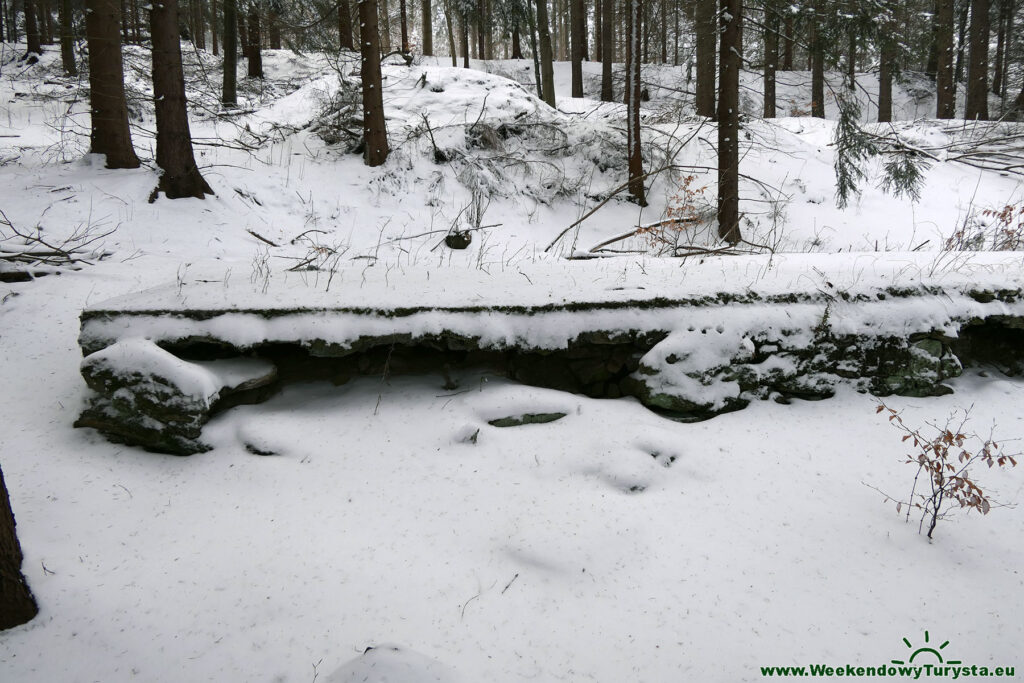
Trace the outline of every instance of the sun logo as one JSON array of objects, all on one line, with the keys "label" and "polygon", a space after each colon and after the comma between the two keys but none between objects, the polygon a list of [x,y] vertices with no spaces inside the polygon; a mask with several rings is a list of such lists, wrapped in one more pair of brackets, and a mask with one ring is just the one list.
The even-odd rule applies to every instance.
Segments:
[{"label": "sun logo", "polygon": [[910,641],[904,636],[903,641],[907,648],[913,650],[908,661],[893,659],[890,663],[901,665],[914,663],[915,658],[923,654],[929,654],[933,655],[938,659],[938,663],[944,663],[952,665],[957,665],[963,663],[959,660],[952,660],[945,662],[940,651],[950,645],[948,640],[944,642],[936,649],[927,645],[930,641],[930,636],[928,631],[924,631],[924,641],[926,645],[915,649]]}]

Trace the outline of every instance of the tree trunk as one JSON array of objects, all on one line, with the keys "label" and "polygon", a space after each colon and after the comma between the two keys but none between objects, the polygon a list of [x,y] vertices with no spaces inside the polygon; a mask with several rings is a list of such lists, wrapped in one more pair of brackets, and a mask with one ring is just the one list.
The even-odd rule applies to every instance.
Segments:
[{"label": "tree trunk", "polygon": [[739,157],[739,74],[742,64],[738,43],[742,18],[742,0],[721,0],[719,16],[721,41],[720,48],[718,114],[718,201],[717,213],[719,237],[730,244],[737,244],[741,238],[739,222],[739,177],[738,173]]},{"label": "tree trunk", "polygon": [[597,61],[603,61],[603,0],[594,0],[594,59]]},{"label": "tree trunk", "polygon": [[448,37],[449,49],[453,67],[457,67],[457,57],[458,55],[455,42],[455,37],[452,17],[453,13],[450,2],[445,0],[445,11],[444,13]]},{"label": "tree trunk", "polygon": [[988,76],[989,4],[988,0],[971,0],[970,48],[965,119],[971,120],[988,120]]},{"label": "tree trunk", "polygon": [[476,50],[477,58],[481,60],[486,59],[485,31],[486,27],[484,0],[478,0],[476,20],[474,24],[476,37]]},{"label": "tree trunk", "polygon": [[133,42],[138,45],[142,43],[142,20],[138,0],[131,0],[130,5],[130,15],[132,22],[132,28]]},{"label": "tree trunk", "polygon": [[811,115],[820,118],[825,118],[824,73],[824,47],[819,28],[819,24],[822,13],[822,0],[814,0],[813,5],[814,12],[810,26],[810,38],[809,45],[811,64],[811,88],[812,92]]},{"label": "tree trunk", "polygon": [[551,107],[556,107],[556,98],[553,77],[553,58],[551,38],[546,4],[547,0],[536,0],[537,8],[537,17],[540,45],[543,92],[543,100]]},{"label": "tree trunk", "polygon": [[936,15],[936,41],[937,73],[936,79],[937,95],[937,109],[936,116],[940,119],[951,119],[955,117],[955,98],[953,41],[954,25],[954,0],[938,0]]},{"label": "tree trunk", "polygon": [[856,32],[851,28],[848,34],[847,74],[849,89],[856,89],[856,69],[857,47],[857,37]]},{"label": "tree trunk", "polygon": [[71,0],[59,0],[59,17],[61,32],[61,45],[62,65],[65,74],[69,76],[76,76],[78,73],[74,50],[73,18],[72,13],[72,4]]},{"label": "tree trunk", "polygon": [[219,25],[218,21],[217,0],[211,0],[210,11],[210,21],[211,41],[212,53],[215,57],[219,55],[218,33],[217,30]]},{"label": "tree trunk", "polygon": [[643,8],[642,0],[628,0],[627,31],[628,36],[626,62],[627,122],[628,190],[634,201],[641,206],[646,206],[640,128],[641,70],[641,43]]},{"label": "tree trunk", "polygon": [[236,20],[238,43],[242,57],[248,60],[251,44],[249,38],[245,12],[245,5],[237,6],[238,0],[235,0],[237,9],[236,14]]},{"label": "tree trunk", "polygon": [[86,29],[90,62],[91,152],[106,155],[106,168],[137,168],[141,165],[132,145],[125,94],[119,19],[120,11],[116,0],[86,0]]},{"label": "tree trunk", "polygon": [[932,11],[928,58],[925,70],[926,75],[933,80],[937,80],[938,64],[938,33],[939,29],[938,24],[938,6],[941,0],[932,0]]},{"label": "tree trunk", "polygon": [[1004,67],[1004,56],[1006,49],[1006,43],[1007,27],[1010,16],[1011,6],[1011,0],[997,0],[999,10],[997,24],[997,45],[992,85],[992,93],[1000,97],[1003,89]]},{"label": "tree trunk", "polygon": [[282,46],[282,42],[280,18],[278,13],[272,4],[268,8],[267,18],[268,24],[268,37],[270,49],[279,50]]},{"label": "tree trunk", "polygon": [[170,199],[192,197],[202,199],[213,191],[199,172],[194,157],[189,126],[178,27],[178,0],[151,0],[152,73],[156,122],[156,161],[162,172],[158,188]]},{"label": "tree trunk", "polygon": [[666,0],[660,0],[660,28],[659,34],[660,46],[660,63],[664,65],[668,62],[668,17],[667,4]]},{"label": "tree trunk", "polygon": [[966,43],[966,33],[968,13],[971,4],[966,0],[962,0],[958,20],[958,25],[957,54],[955,68],[955,74],[954,95],[956,84],[964,82],[964,59]]},{"label": "tree trunk", "polygon": [[793,14],[787,8],[785,13],[784,24],[783,60],[782,71],[793,71],[794,37],[795,28]]},{"label": "tree trunk", "polygon": [[891,27],[885,27],[886,36],[882,40],[880,51],[879,88],[878,103],[878,123],[892,122],[892,93],[893,69],[896,56],[895,51],[895,46],[887,36],[892,36]]},{"label": "tree trunk", "polygon": [[389,150],[382,95],[382,83],[380,57],[380,41],[378,27],[378,10],[376,0],[359,0],[358,5],[359,11],[361,64],[364,123],[364,161],[366,165],[373,167],[381,165],[387,160]]},{"label": "tree trunk", "polygon": [[50,0],[38,0],[37,7],[38,11],[39,25],[41,35],[40,38],[43,45],[52,45],[54,32],[53,25],[53,18],[50,4]]},{"label": "tree trunk", "polygon": [[27,49],[25,57],[32,59],[34,63],[38,58],[33,56],[42,54],[41,40],[37,20],[37,15],[35,7],[34,0],[23,0],[24,21],[27,43]]},{"label": "tree trunk", "polygon": [[16,523],[2,471],[0,468],[0,631],[26,623],[35,617],[39,610],[30,589],[21,571],[23,557],[16,531]]},{"label": "tree trunk", "polygon": [[378,41],[385,53],[389,53],[391,48],[390,12],[388,0],[380,0],[379,5],[378,24],[379,28]]},{"label": "tree trunk", "polygon": [[431,0],[422,0],[421,4],[422,18],[422,52],[424,56],[433,56],[433,42],[432,11]]},{"label": "tree trunk", "polygon": [[470,69],[470,52],[469,29],[469,21],[467,12],[463,11],[460,16],[460,48],[463,59],[463,68]]},{"label": "tree trunk", "polygon": [[1015,37],[1014,30],[1014,19],[1016,14],[1017,0],[1007,0],[1010,8],[1007,22],[1006,33],[1006,47],[1003,54],[1002,79],[1000,97],[1005,100],[1007,96],[1009,83],[1008,72],[1010,64],[1010,56],[1013,51]]},{"label": "tree trunk", "polygon": [[237,0],[223,0],[223,75],[222,104],[233,107],[237,105],[237,54],[238,50],[237,17]]},{"label": "tree trunk", "polygon": [[715,118],[715,88],[716,38],[717,32],[715,0],[696,0],[696,18],[695,22],[696,40],[696,93],[695,97],[696,113],[701,116]]},{"label": "tree trunk", "polygon": [[602,76],[601,97],[602,101],[610,102],[614,100],[612,73],[612,67],[615,56],[615,42],[614,38],[615,18],[615,0],[595,0],[603,3],[602,48]]},{"label": "tree trunk", "polygon": [[764,95],[763,114],[764,118],[776,118],[776,70],[778,58],[778,36],[779,24],[778,7],[773,3],[765,3],[764,58]]},{"label": "tree trunk", "polygon": [[523,59],[523,56],[521,44],[521,40],[518,23],[513,23],[512,40],[512,52],[511,59]]},{"label": "tree trunk", "polygon": [[339,0],[337,12],[338,12],[339,45],[342,50],[354,50],[353,37],[349,0]]},{"label": "tree trunk", "polygon": [[400,10],[401,54],[409,54],[408,22],[407,9],[406,0],[399,0]]},{"label": "tree trunk", "polygon": [[248,21],[249,54],[248,55],[248,77],[260,79],[264,77],[262,65],[261,44],[261,30],[259,9],[255,2],[250,5]]},{"label": "tree trunk", "polygon": [[535,83],[538,98],[543,99],[543,89],[540,66],[540,62],[537,38],[537,33],[536,20],[532,4],[532,0],[528,0],[526,9],[528,25],[530,36],[531,54],[534,67]]},{"label": "tree trunk", "polygon": [[571,97],[576,98],[583,98],[583,79],[582,72],[583,44],[585,32],[582,0],[570,0],[571,46]]}]

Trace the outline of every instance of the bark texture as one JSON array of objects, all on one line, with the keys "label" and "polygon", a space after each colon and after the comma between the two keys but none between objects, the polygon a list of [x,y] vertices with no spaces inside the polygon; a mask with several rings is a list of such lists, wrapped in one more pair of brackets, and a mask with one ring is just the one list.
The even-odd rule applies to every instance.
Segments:
[{"label": "bark texture", "polygon": [[718,124],[718,206],[717,212],[719,237],[732,245],[741,241],[738,204],[739,198],[738,166],[739,162],[739,74],[741,63],[739,44],[742,19],[742,0],[721,0],[719,16],[721,41],[720,46]]},{"label": "bark texture", "polygon": [[106,168],[136,168],[141,165],[132,145],[125,94],[120,31],[120,8],[115,0],[86,0],[86,30],[90,60],[91,152],[106,155]]},{"label": "bark texture", "polygon": [[364,118],[364,163],[372,167],[381,165],[387,160],[389,150],[383,104],[380,56],[380,39],[378,29],[378,9],[376,0],[362,0],[358,3],[359,13],[362,85]]},{"label": "bark texture", "polygon": [[0,631],[26,623],[36,616],[38,609],[30,589],[21,572],[23,556],[16,532],[16,525],[3,474],[0,468]]},{"label": "bark texture", "polygon": [[152,72],[156,121],[156,161],[162,172],[158,189],[171,199],[193,197],[201,199],[207,194],[214,193],[200,173],[194,158],[189,125],[178,28],[179,11],[178,0],[151,0]]}]

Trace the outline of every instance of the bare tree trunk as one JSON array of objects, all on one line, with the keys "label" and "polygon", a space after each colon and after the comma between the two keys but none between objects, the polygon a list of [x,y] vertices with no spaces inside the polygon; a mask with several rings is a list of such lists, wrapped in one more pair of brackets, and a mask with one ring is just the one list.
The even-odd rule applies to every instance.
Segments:
[{"label": "bare tree trunk", "polygon": [[237,106],[237,63],[238,43],[237,0],[223,0],[223,49],[224,47],[222,102],[225,106]]},{"label": "bare tree trunk", "polygon": [[594,60],[603,62],[603,0],[594,0]]},{"label": "bare tree trunk", "polygon": [[464,10],[460,15],[460,48],[463,59],[463,68],[470,69],[470,52],[469,29],[469,22],[468,13]]},{"label": "bare tree trunk", "polygon": [[970,57],[968,73],[967,97],[965,118],[969,120],[988,120],[988,76],[989,4],[988,0],[971,0],[970,49]]},{"label": "bare tree trunk", "polygon": [[457,67],[457,59],[458,55],[455,42],[455,37],[452,17],[453,13],[450,2],[445,0],[445,12],[444,12],[448,38],[450,54],[453,67]]},{"label": "bare tree trunk", "polygon": [[151,0],[152,72],[156,121],[156,161],[162,172],[158,188],[170,199],[192,197],[202,199],[213,192],[200,173],[194,158],[188,118],[178,27],[178,0]]},{"label": "bare tree trunk", "polygon": [[602,76],[601,97],[602,101],[610,102],[614,100],[612,73],[612,67],[615,56],[615,49],[614,30],[616,21],[615,10],[615,0],[595,0],[603,3],[602,48]]},{"label": "bare tree trunk", "polygon": [[1007,22],[1006,35],[1006,47],[1003,54],[1003,65],[1002,70],[1003,76],[1000,97],[1006,100],[1008,93],[1008,88],[1009,80],[1008,76],[1010,64],[1010,56],[1013,51],[1015,37],[1014,28],[1014,20],[1016,15],[1017,5],[1017,0],[1007,0],[1010,8]]},{"label": "bare tree trunk", "polygon": [[37,21],[37,15],[34,0],[23,0],[24,21],[27,43],[27,50],[24,58],[30,59],[33,63],[39,59],[35,56],[42,54],[41,39]]},{"label": "bare tree trunk", "polygon": [[211,41],[212,53],[215,57],[219,55],[218,33],[217,30],[219,25],[218,18],[218,11],[217,0],[210,0],[210,21]]},{"label": "bare tree trunk", "polygon": [[400,22],[401,44],[400,50],[402,54],[409,54],[408,24],[407,7],[406,0],[399,0],[400,10]]},{"label": "bare tree trunk", "polygon": [[996,0],[999,7],[997,26],[997,45],[992,85],[992,93],[1000,97],[1003,91],[1004,67],[1004,55],[1007,47],[1006,43],[1007,27],[1011,16],[1012,4],[1011,0]]},{"label": "bare tree trunk", "polygon": [[272,2],[268,7],[268,11],[267,15],[269,48],[276,50],[281,49],[282,45],[281,27],[279,13]]},{"label": "bare tree trunk", "polygon": [[964,81],[964,59],[966,43],[966,33],[968,14],[970,7],[970,3],[966,0],[962,0],[958,20],[958,25],[957,54],[955,68],[955,74],[954,95],[956,84]]},{"label": "bare tree trunk", "polygon": [[349,0],[339,0],[338,7],[338,18],[339,44],[341,49],[350,50],[354,50],[352,25],[351,18]]},{"label": "bare tree trunk", "polygon": [[380,29],[378,40],[386,54],[391,51],[391,37],[390,12],[388,0],[380,0],[379,5],[378,25]]},{"label": "bare tree trunk", "polygon": [[720,46],[718,114],[718,205],[717,213],[719,237],[731,245],[740,242],[739,187],[739,73],[742,63],[738,43],[742,18],[742,0],[721,0],[719,15],[721,41]]},{"label": "bare tree trunk", "polygon": [[521,43],[521,39],[518,22],[513,25],[512,38],[512,50],[511,59],[523,59],[523,56]]},{"label": "bare tree trunk", "polygon": [[539,52],[537,38],[537,32],[536,19],[532,4],[532,0],[528,0],[527,5],[527,14],[528,26],[530,33],[530,41],[532,57],[534,68],[535,82],[538,98],[543,99],[543,88],[541,74]]},{"label": "bare tree trunk", "polygon": [[785,15],[784,22],[783,62],[782,67],[784,71],[793,71],[794,36],[795,26],[792,12],[787,11]]},{"label": "bare tree trunk", "polygon": [[856,70],[857,48],[857,37],[855,31],[851,28],[848,34],[847,74],[849,88],[853,90],[856,86]]},{"label": "bare tree trunk", "polygon": [[260,15],[258,6],[253,2],[250,6],[248,20],[249,56],[248,63],[248,77],[261,79],[264,77],[262,65],[261,42],[261,34]]},{"label": "bare tree trunk", "polygon": [[125,94],[119,21],[119,8],[116,0],[86,0],[86,29],[90,63],[91,149],[93,153],[106,155],[106,168],[137,168],[141,165],[132,145]]},{"label": "bare tree trunk", "polygon": [[696,17],[695,21],[696,41],[696,94],[695,98],[696,114],[714,119],[716,115],[715,106],[715,89],[716,37],[717,33],[715,0],[696,0]]},{"label": "bare tree trunk", "polygon": [[133,42],[136,44],[142,44],[142,20],[138,0],[131,0],[130,5],[130,15],[132,22],[132,28]]},{"label": "bare tree trunk", "polygon": [[936,84],[937,92],[937,119],[951,119],[955,117],[955,98],[953,41],[954,23],[954,0],[938,0],[936,16],[936,46],[937,68]]},{"label": "bare tree trunk", "polygon": [[[246,20],[245,5],[243,4],[237,7],[236,16],[236,22],[238,43],[240,48],[241,56],[248,60],[250,56],[249,53],[251,47]],[[235,1],[237,5],[238,0]]]},{"label": "bare tree trunk", "polygon": [[660,63],[665,65],[668,61],[668,42],[667,38],[668,34],[667,0],[660,0],[660,20],[659,35],[661,52],[660,57]]},{"label": "bare tree trunk", "polygon": [[362,86],[364,118],[364,161],[366,165],[373,167],[381,165],[386,161],[389,151],[383,103],[380,55],[380,41],[378,27],[378,10],[376,0],[359,0],[360,41]]},{"label": "bare tree trunk", "polygon": [[576,98],[583,98],[583,79],[582,72],[583,44],[585,32],[582,0],[570,0],[571,46],[571,97]]},{"label": "bare tree trunk", "polygon": [[21,571],[23,556],[16,532],[16,523],[11,506],[2,470],[0,468],[0,630],[12,628],[28,622],[34,618],[39,611],[30,589]]},{"label": "bare tree trunk", "polygon": [[824,73],[824,52],[819,25],[822,15],[822,0],[813,0],[813,7],[814,13],[810,26],[810,38],[809,45],[811,64],[811,75],[812,79],[811,86],[812,92],[811,115],[820,118],[825,118]]},{"label": "bare tree trunk", "polygon": [[892,26],[885,26],[886,37],[882,38],[880,50],[879,91],[878,102],[878,123],[892,122],[892,94],[893,68],[896,56],[892,39],[888,37],[892,35],[889,30]]},{"label": "bare tree trunk", "polygon": [[486,24],[485,13],[484,0],[477,0],[477,10],[476,19],[474,25],[476,40],[476,55],[478,59],[482,60],[486,59],[485,30],[485,22]]},{"label": "bare tree trunk", "polygon": [[424,56],[433,56],[433,42],[432,11],[431,0],[422,0],[421,4],[422,16],[422,42],[423,40],[422,51]]},{"label": "bare tree trunk", "polygon": [[764,118],[776,118],[776,70],[778,58],[778,40],[779,20],[778,9],[774,2],[765,3],[764,56],[764,95],[763,114]]},{"label": "bare tree trunk", "polygon": [[643,8],[641,0],[628,0],[627,31],[628,37],[626,60],[627,128],[628,177],[629,177],[628,191],[635,202],[641,206],[647,206],[644,186],[640,123],[641,77],[641,43]]},{"label": "bare tree trunk", "polygon": [[53,21],[53,17],[51,9],[50,0],[38,0],[37,6],[39,13],[39,19],[41,35],[41,42],[46,45],[52,45],[54,32]]},{"label": "bare tree trunk", "polygon": [[72,8],[72,4],[71,0],[59,0],[59,17],[61,32],[61,46],[62,64],[65,74],[69,76],[76,76],[78,73],[74,50],[74,41]]},{"label": "bare tree trunk", "polygon": [[556,97],[553,76],[553,57],[550,31],[546,4],[547,0],[536,0],[537,8],[537,19],[539,34],[543,91],[543,100],[551,107],[556,107]]}]

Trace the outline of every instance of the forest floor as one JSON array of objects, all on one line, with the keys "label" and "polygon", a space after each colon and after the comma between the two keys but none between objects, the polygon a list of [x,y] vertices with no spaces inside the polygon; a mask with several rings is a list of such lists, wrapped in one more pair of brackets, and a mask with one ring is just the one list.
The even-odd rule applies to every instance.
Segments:
[{"label": "forest floor", "polygon": [[[0,454],[25,556],[24,571],[42,609],[33,622],[0,635],[0,681],[317,681],[354,659],[333,681],[366,667],[405,669],[402,680],[581,681],[757,680],[766,665],[888,666],[928,644],[966,665],[1023,667],[1019,644],[1024,637],[1024,471],[985,468],[976,479],[999,505],[986,517],[953,509],[930,541],[881,492],[906,499],[915,477],[899,432],[877,413],[878,399],[846,390],[824,402],[756,402],[745,410],[690,425],[663,419],[630,400],[598,400],[525,386],[478,372],[458,376],[460,390],[446,390],[441,375],[292,386],[266,404],[233,409],[206,426],[213,451],[184,459],[150,454],[72,427],[87,390],[79,374],[78,315],[86,305],[154,286],[205,278],[246,293],[267,282],[301,282],[323,296],[359,302],[364,281],[400,297],[403,270],[425,271],[468,300],[487,300],[486,275],[527,266],[575,276],[589,267],[566,258],[684,209],[695,227],[613,241],[620,254],[606,267],[640,270],[678,245],[712,246],[714,128],[691,115],[684,68],[650,67],[644,133],[649,168],[671,158],[678,168],[652,178],[645,210],[618,197],[556,239],[625,180],[623,106],[563,97],[554,111],[531,95],[532,63],[504,61],[455,70],[441,60],[385,67],[385,96],[392,156],[384,166],[370,170],[352,150],[353,81],[348,64],[324,55],[265,54],[266,81],[244,83],[241,106],[227,116],[217,110],[217,60],[187,54],[197,161],[217,195],[203,200],[147,201],[157,182],[146,51],[131,47],[126,54],[133,133],[143,168],[112,171],[88,151],[87,82],[65,80],[53,52],[31,69],[16,65],[13,45],[0,52],[0,205],[5,248],[20,244],[13,231],[69,246],[94,238],[83,267],[0,287],[0,372],[7,396]],[[928,120],[934,102],[913,78],[897,87],[895,135],[934,156],[916,204],[877,188],[880,160],[870,162],[861,195],[844,211],[834,206],[833,122],[801,116],[810,93],[807,73],[780,73],[781,119],[747,121],[741,170],[745,238],[775,252],[751,257],[750,279],[773,258],[806,261],[808,289],[823,285],[814,264],[844,258],[848,280],[871,279],[875,260],[907,258],[907,281],[982,264],[1022,277],[1024,253],[1009,250],[997,211],[1024,202],[1020,176],[963,163],[958,150],[977,136],[1016,131]],[[950,383],[955,392],[940,398],[886,398],[908,424],[923,429],[969,411],[968,431],[995,436],[1010,452],[1024,449],[1024,381],[977,367]],[[497,429],[488,420],[537,408],[569,413],[555,423]],[[452,251],[441,243],[449,230],[471,230],[469,249]],[[757,74],[745,74],[745,110],[758,111]],[[866,73],[859,78],[867,118],[878,82]],[[723,275],[737,272],[726,256],[704,256],[703,273],[721,258]],[[267,443],[278,456],[252,456],[245,443]],[[556,64],[558,92],[568,92],[568,64]],[[587,64],[587,94],[594,95],[599,64]],[[1010,138],[995,152],[1023,157]],[[318,271],[288,271],[306,261]]]}]

